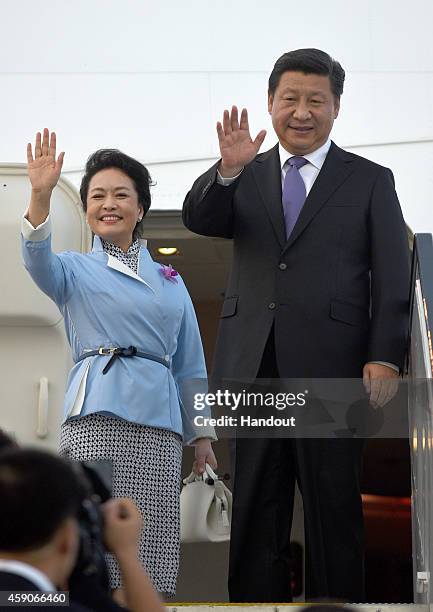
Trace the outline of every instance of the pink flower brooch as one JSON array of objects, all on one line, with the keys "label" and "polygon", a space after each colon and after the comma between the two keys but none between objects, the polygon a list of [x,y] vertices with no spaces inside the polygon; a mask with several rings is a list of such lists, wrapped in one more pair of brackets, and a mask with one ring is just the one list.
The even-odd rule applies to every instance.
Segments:
[{"label": "pink flower brooch", "polygon": [[163,264],[159,264],[161,265],[160,272],[163,276],[166,279],[172,282],[177,283],[179,283],[175,276],[178,276],[178,271],[174,270],[171,264],[167,266]]}]

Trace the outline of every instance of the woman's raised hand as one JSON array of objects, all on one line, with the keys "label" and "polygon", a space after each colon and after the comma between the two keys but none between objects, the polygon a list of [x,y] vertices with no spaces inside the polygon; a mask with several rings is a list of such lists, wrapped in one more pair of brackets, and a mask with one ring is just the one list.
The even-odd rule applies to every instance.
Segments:
[{"label": "woman's raised hand", "polygon": [[250,134],[248,120],[248,114],[246,108],[242,109],[240,120],[238,118],[238,110],[236,106],[233,106],[230,115],[228,110],[224,111],[222,125],[219,121],[217,124],[217,130],[222,161],[218,170],[223,177],[229,177],[236,176],[242,169],[247,164],[252,161],[257,154],[263,142],[266,135],[266,130],[261,130],[253,141]]},{"label": "woman's raised hand", "polygon": [[61,152],[56,161],[56,135],[53,131],[50,138],[49,130],[45,127],[42,139],[40,131],[36,135],[34,158],[32,151],[32,145],[29,143],[27,147],[28,174],[34,192],[50,194],[58,182],[63,164],[64,152]]}]

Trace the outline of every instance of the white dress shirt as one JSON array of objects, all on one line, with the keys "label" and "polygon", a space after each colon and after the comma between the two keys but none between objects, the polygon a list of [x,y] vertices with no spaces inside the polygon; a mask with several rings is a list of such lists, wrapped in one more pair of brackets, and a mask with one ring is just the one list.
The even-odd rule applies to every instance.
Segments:
[{"label": "white dress shirt", "polygon": [[36,588],[38,590],[46,592],[55,592],[56,588],[48,577],[38,569],[31,565],[20,561],[0,559],[0,571],[10,573],[21,577],[32,583]]}]

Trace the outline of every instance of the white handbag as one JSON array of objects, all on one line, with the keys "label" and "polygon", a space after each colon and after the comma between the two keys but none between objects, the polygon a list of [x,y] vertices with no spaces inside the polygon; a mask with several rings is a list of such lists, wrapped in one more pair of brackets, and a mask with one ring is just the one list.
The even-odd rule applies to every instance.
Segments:
[{"label": "white handbag", "polygon": [[185,543],[202,542],[222,542],[230,540],[230,532],[232,509],[232,493],[207,463],[203,476],[198,476],[193,472],[183,480],[184,485],[180,497],[180,521],[181,527],[180,532],[181,542]]}]

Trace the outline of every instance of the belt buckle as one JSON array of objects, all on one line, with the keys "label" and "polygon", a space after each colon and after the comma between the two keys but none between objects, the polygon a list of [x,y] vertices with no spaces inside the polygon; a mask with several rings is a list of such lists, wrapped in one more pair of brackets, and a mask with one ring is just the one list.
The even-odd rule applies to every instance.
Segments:
[{"label": "belt buckle", "polygon": [[108,355],[112,355],[116,349],[113,347],[109,348],[99,347],[98,352],[99,355],[107,356]]}]

